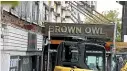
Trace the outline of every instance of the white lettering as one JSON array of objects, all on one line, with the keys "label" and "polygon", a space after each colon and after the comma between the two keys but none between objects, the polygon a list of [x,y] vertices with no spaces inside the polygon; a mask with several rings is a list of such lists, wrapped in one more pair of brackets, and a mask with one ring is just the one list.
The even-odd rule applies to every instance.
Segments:
[{"label": "white lettering", "polygon": [[60,32],[60,27],[59,26],[55,26],[55,32]]},{"label": "white lettering", "polygon": [[81,27],[76,27],[76,32],[77,34],[81,34]]},{"label": "white lettering", "polygon": [[72,27],[68,27],[68,33],[72,33],[72,35],[75,31],[75,27],[74,27],[70,26]]},{"label": "white lettering", "polygon": [[103,35],[106,33],[103,33],[103,29],[101,27],[100,29],[100,34]]},{"label": "white lettering", "polygon": [[92,27],[92,33],[95,34],[99,34],[100,30],[100,28],[94,27]]},{"label": "white lettering", "polygon": [[[84,27],[84,28],[82,26],[49,26],[49,29],[51,31],[51,33],[54,33],[55,34],[55,33],[62,33],[63,34],[63,33],[66,33],[66,34],[76,34],[77,35],[83,34],[86,35],[86,34],[91,34],[91,35],[105,35],[104,31],[103,31],[103,28],[94,26],[94,27]],[[82,32],[82,29],[84,29],[84,32]],[[85,28],[85,29],[84,28]]]},{"label": "white lettering", "polygon": [[53,26],[49,26],[49,28],[50,32],[54,32],[54,27]]},{"label": "white lettering", "polygon": [[68,27],[65,26],[61,27],[61,32],[67,32],[67,28]]},{"label": "white lettering", "polygon": [[85,33],[88,33],[86,34],[91,33],[91,28],[90,27],[86,27],[85,29]]}]

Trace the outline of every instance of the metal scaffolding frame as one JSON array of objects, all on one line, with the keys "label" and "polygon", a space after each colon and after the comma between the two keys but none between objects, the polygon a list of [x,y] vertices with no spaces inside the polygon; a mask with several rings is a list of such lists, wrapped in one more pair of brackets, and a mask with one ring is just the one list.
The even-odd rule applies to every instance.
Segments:
[{"label": "metal scaffolding frame", "polygon": [[[91,20],[91,21],[95,23],[102,23],[102,22],[107,24],[107,23],[110,23],[111,21],[104,17],[104,16],[97,12],[96,10],[93,9],[87,3],[84,3],[83,1],[78,1],[77,3],[75,0],[74,3],[70,1],[68,3],[73,8]],[[82,6],[82,8],[79,7],[77,5],[80,5],[80,3],[82,3],[84,6]],[[91,13],[88,9],[91,9],[91,11],[93,11],[95,14]],[[75,19],[79,22],[79,20],[78,19],[76,19],[76,16]],[[84,7],[86,6],[87,8]],[[75,5],[74,3],[76,3]],[[98,16],[100,16],[99,18]],[[79,2],[81,2],[79,3]],[[78,4],[76,5],[76,4]],[[71,12],[71,11],[70,11]],[[74,17],[74,16],[73,16]],[[101,17],[101,18],[100,18]]]},{"label": "metal scaffolding frame", "polygon": [[[82,11],[84,8],[84,12],[85,11],[93,17],[97,19],[99,20],[97,21],[103,22],[103,20],[102,20],[97,16],[94,14],[90,12],[93,10],[89,11],[88,8],[85,8],[85,5],[81,7],[83,8]],[[77,5],[80,5],[78,2],[74,1]],[[90,7],[90,9],[91,9],[91,8]]]},{"label": "metal scaffolding frame", "polygon": [[86,3],[82,1],[80,1],[81,3],[85,5],[94,12],[97,13],[95,15],[97,14],[102,17],[99,19],[103,19],[102,18],[108,22],[110,22],[112,21],[108,19],[98,12],[92,8]]},{"label": "metal scaffolding frame", "polygon": [[[84,11],[79,8],[75,5],[69,4],[71,6],[82,14],[87,17],[92,21],[97,23],[99,21],[95,20],[97,21],[93,20],[94,18],[89,14],[88,14]],[[90,16],[90,17],[89,18],[89,16]]]}]

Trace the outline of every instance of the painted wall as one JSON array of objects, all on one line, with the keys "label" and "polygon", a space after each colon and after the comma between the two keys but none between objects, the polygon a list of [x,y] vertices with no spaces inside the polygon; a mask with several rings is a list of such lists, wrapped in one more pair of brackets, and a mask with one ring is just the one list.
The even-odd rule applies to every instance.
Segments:
[{"label": "painted wall", "polygon": [[11,50],[22,51],[26,51],[27,50],[27,46],[28,42],[27,44],[28,40],[28,32],[27,31],[17,27],[13,27],[9,25],[7,25],[5,30],[4,31],[4,50]]},{"label": "painted wall", "polygon": [[[4,46],[4,50],[8,50],[21,51],[26,51],[28,46],[28,31],[27,30],[16,27],[9,25],[7,25],[5,30],[4,31],[3,35],[4,33],[4,42],[3,40]],[[42,49],[43,41],[43,35],[39,33],[35,33],[37,36],[37,49],[40,50]]]}]

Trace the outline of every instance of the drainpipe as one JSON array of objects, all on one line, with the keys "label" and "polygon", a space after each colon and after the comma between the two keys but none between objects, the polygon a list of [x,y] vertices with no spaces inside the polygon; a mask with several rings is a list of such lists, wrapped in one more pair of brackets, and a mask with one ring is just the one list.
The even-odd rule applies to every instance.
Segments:
[{"label": "drainpipe", "polygon": [[[50,30],[49,28],[48,35],[48,60],[47,64],[48,62],[47,67],[47,71],[50,71],[50,63],[49,65],[50,57],[50,51],[49,53],[50,49]],[[48,3],[50,3],[49,6],[49,11],[48,18],[48,22],[50,22],[51,17],[50,19],[51,15],[50,17],[51,11],[51,1]]]}]

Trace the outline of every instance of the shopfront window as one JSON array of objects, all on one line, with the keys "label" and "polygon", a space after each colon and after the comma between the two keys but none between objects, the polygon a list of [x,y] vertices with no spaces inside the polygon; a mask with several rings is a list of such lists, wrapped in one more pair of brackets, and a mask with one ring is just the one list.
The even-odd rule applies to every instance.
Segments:
[{"label": "shopfront window", "polygon": [[18,67],[19,61],[18,56],[11,56],[10,59],[10,70],[8,71],[18,71]]}]

